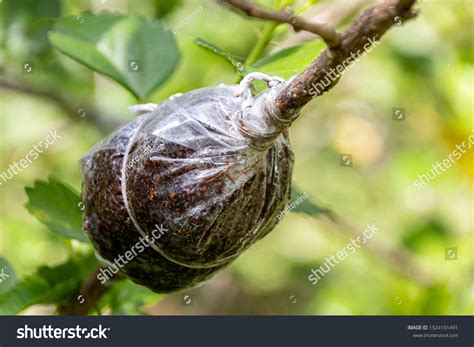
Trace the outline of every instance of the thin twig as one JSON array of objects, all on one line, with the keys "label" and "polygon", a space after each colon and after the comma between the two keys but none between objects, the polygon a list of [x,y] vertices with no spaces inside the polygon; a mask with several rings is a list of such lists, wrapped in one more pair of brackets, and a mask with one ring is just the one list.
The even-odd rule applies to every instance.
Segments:
[{"label": "thin twig", "polygon": [[[97,307],[97,304],[100,298],[109,291],[113,282],[102,284],[97,277],[100,272],[100,268],[98,268],[86,279],[84,281],[79,291],[78,291],[67,305],[59,307],[58,311],[62,315],[85,315],[93,309]],[[124,278],[117,274],[112,281],[117,281]]]},{"label": "thin twig", "polygon": [[106,134],[119,125],[118,122],[102,115],[90,105],[83,106],[81,103],[75,103],[62,97],[56,92],[27,84],[16,82],[0,77],[0,88],[22,93],[48,100],[54,103],[64,110],[71,120],[78,121],[84,118],[84,119],[96,126],[102,133]]},{"label": "thin twig", "polygon": [[[334,2],[315,5],[306,13],[306,16],[313,18],[314,21],[319,22],[330,23],[337,28],[342,23],[359,12],[362,7],[367,3],[367,0],[352,0],[349,2],[346,0],[340,0]],[[283,42],[279,44],[280,46],[287,47],[314,40],[315,39],[314,34],[306,31],[302,31],[294,35],[286,37]]]},{"label": "thin twig", "polygon": [[303,30],[311,32],[321,37],[326,43],[330,49],[335,50],[340,46],[341,40],[341,35],[330,25],[323,23],[313,23],[299,16],[295,16],[292,9],[286,8],[279,11],[273,11],[260,6],[258,6],[245,0],[221,0],[222,3],[229,5],[233,8],[244,12],[247,16],[260,19],[289,24],[297,31]]}]

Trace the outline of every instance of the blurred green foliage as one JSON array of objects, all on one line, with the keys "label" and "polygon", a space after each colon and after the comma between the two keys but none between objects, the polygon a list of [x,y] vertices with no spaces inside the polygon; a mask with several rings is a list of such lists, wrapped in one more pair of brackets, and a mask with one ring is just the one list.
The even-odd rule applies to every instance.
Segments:
[{"label": "blurred green foliage", "polygon": [[[98,303],[102,313],[118,314],[211,313],[270,314],[468,314],[474,313],[473,206],[474,163],[471,150],[450,168],[417,191],[412,183],[473,133],[473,87],[474,67],[472,30],[459,30],[472,27],[474,16],[471,0],[451,2],[425,1],[419,5],[419,17],[391,31],[379,46],[347,72],[332,91],[310,103],[289,131],[296,157],[294,199],[306,191],[310,197],[284,219],[273,232],[246,252],[227,270],[202,287],[190,291],[196,296],[192,309],[181,304],[182,293],[162,296],[127,281],[118,284]],[[80,191],[81,177],[77,162],[103,135],[85,110],[89,105],[120,123],[129,120],[126,109],[137,101],[127,89],[58,52],[47,39],[58,18],[75,18],[86,10],[96,14],[106,10],[114,16],[135,15],[160,19],[164,28],[180,28],[174,36],[181,58],[166,62],[169,73],[177,62],[173,75],[165,74],[150,83],[146,91],[133,93],[157,103],[176,93],[238,80],[237,64],[230,64],[223,57],[241,57],[246,71],[260,70],[287,78],[302,69],[323,47],[317,40],[294,47],[298,36],[286,27],[247,19],[213,2],[148,0],[66,1],[3,0],[0,6],[0,77],[71,101],[71,115],[52,98],[0,87],[0,173],[22,157],[53,128],[63,137],[29,166],[0,186],[0,270],[5,269],[12,277],[1,284],[0,313],[53,313],[55,308],[29,305],[66,302],[79,286],[81,279],[96,266],[90,245],[63,237],[76,235],[80,207],[72,190],[59,181],[39,181],[25,194],[24,188],[53,174]],[[327,273],[314,287],[308,280],[309,273],[350,241],[350,235],[340,232],[341,226],[324,220],[327,208],[361,232],[367,224],[376,223],[380,229],[372,241],[401,249],[428,273],[433,282],[430,287],[403,275],[372,249],[363,248]],[[317,1],[268,1],[258,2],[278,8],[289,5],[309,15],[319,14]],[[152,79],[166,67],[160,59],[146,65]],[[139,49],[161,53],[162,46],[150,44],[157,37],[150,36]],[[194,42],[199,37],[218,49],[218,55],[203,49]],[[341,166],[340,153],[353,155],[353,167]],[[393,108],[405,109],[405,121],[393,121]],[[85,63],[87,48],[68,55]],[[456,249],[456,259],[447,259],[447,249]],[[329,5],[335,1],[323,0],[318,3]],[[31,73],[24,69],[25,63],[32,67]],[[42,189],[51,183],[56,189]],[[342,23],[349,23],[355,13]],[[121,78],[109,73],[116,81]]]}]

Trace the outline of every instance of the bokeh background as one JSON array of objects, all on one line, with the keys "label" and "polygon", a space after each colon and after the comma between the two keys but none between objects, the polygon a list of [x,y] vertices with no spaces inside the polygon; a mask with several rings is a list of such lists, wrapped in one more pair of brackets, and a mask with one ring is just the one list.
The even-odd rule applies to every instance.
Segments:
[{"label": "bokeh background", "polygon": [[[233,265],[199,288],[167,295],[155,294],[128,281],[118,284],[100,302],[101,314],[300,314],[323,315],[413,315],[417,314],[464,315],[474,313],[473,202],[474,165],[472,149],[453,166],[418,190],[412,186],[418,175],[430,170],[432,165],[448,157],[456,145],[467,139],[473,132],[473,34],[474,2],[470,0],[423,0],[417,5],[420,15],[405,25],[393,28],[377,47],[346,73],[331,91],[308,105],[289,131],[296,157],[294,183],[299,191],[308,193],[312,208],[301,207],[287,215],[274,231],[241,256]],[[16,1],[4,0],[0,3],[1,23],[0,78],[14,82],[15,87],[0,86],[0,172],[7,169],[10,163],[21,158],[53,128],[63,136],[27,168],[0,187],[0,255],[12,265],[18,278],[31,274],[39,266],[61,264],[74,252],[87,251],[87,247],[64,239],[46,229],[24,207],[27,197],[23,188],[38,178],[44,179],[52,173],[80,191],[81,177],[77,160],[104,135],[112,124],[128,121],[127,107],[137,102],[133,96],[118,84],[84,67],[51,47],[46,37],[52,19],[89,10],[96,13],[104,9],[159,18],[172,29],[202,5],[202,10],[176,33],[182,58],[173,76],[145,101],[158,103],[173,94],[220,83],[235,83],[238,77],[230,65],[196,45],[194,39],[203,38],[240,57],[246,57],[261,37],[265,23],[247,19],[211,1],[109,0]],[[324,263],[326,257],[337,252],[373,222],[381,229],[367,244],[335,267],[314,286],[308,281],[310,271]],[[305,15],[338,23],[340,29],[345,28],[370,1],[321,1],[306,9]],[[281,25],[266,50],[265,54],[315,38],[305,33],[296,33]],[[36,305],[25,310],[23,314],[55,313],[52,305]],[[336,222],[315,211],[315,205],[328,209],[339,217]],[[341,153],[352,155],[352,167],[341,166]],[[22,69],[22,62],[33,62],[34,72],[26,75]],[[404,111],[404,121],[394,120],[394,108]],[[297,1],[296,7],[306,6],[304,1]],[[273,6],[273,1],[261,1],[265,5]]]}]

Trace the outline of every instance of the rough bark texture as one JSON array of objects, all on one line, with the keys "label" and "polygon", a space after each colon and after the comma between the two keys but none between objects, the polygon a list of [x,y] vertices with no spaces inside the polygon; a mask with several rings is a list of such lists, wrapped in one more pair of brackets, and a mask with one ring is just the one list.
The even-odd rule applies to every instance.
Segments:
[{"label": "rough bark texture", "polygon": [[326,49],[314,62],[291,82],[285,90],[283,90],[276,100],[276,104],[279,110],[289,118],[302,107],[315,97],[319,96],[331,88],[333,84],[321,91],[317,90],[315,94],[310,93],[311,88],[326,79],[331,69],[335,69],[353,54],[363,51],[365,45],[369,43],[369,40],[379,40],[386,31],[394,25],[398,25],[407,20],[414,17],[415,13],[411,10],[416,0],[386,0],[366,10],[356,21],[353,25],[342,34],[342,42],[337,50]]}]

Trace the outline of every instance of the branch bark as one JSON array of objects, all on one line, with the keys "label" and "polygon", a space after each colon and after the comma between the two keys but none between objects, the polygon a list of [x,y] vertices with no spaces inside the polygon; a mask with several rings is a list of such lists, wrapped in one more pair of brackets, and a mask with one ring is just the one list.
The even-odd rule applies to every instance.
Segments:
[{"label": "branch bark", "polygon": [[[291,119],[303,106],[315,97],[319,96],[333,87],[333,83],[326,86],[328,78],[336,70],[338,75],[342,74],[337,68],[345,70],[348,62],[363,51],[367,45],[372,45],[371,41],[378,41],[388,29],[394,25],[398,25],[415,16],[412,8],[416,0],[386,0],[366,10],[342,35],[342,41],[337,50],[326,49],[299,75],[294,78],[289,84],[277,97],[275,101],[277,107],[282,114],[283,118]],[[315,88],[321,85],[325,86],[322,88]],[[332,82],[336,79],[329,78]]]},{"label": "branch bark", "polygon": [[[110,290],[112,282],[102,284],[97,277],[100,272],[100,267],[92,273],[89,277],[85,279],[79,291],[78,291],[67,305],[59,307],[58,312],[62,315],[85,315],[91,311],[97,304],[100,298]],[[117,281],[124,278],[118,274],[110,281]]]},{"label": "branch bark", "polygon": [[[336,28],[342,23],[356,15],[367,4],[367,0],[352,0],[348,2],[347,0],[335,0],[328,3],[320,3],[312,6],[305,14],[308,17],[317,22],[330,23]],[[312,33],[307,31],[301,31],[291,36],[285,37],[283,42],[278,44],[284,47],[295,45],[314,40],[316,36]]]}]

